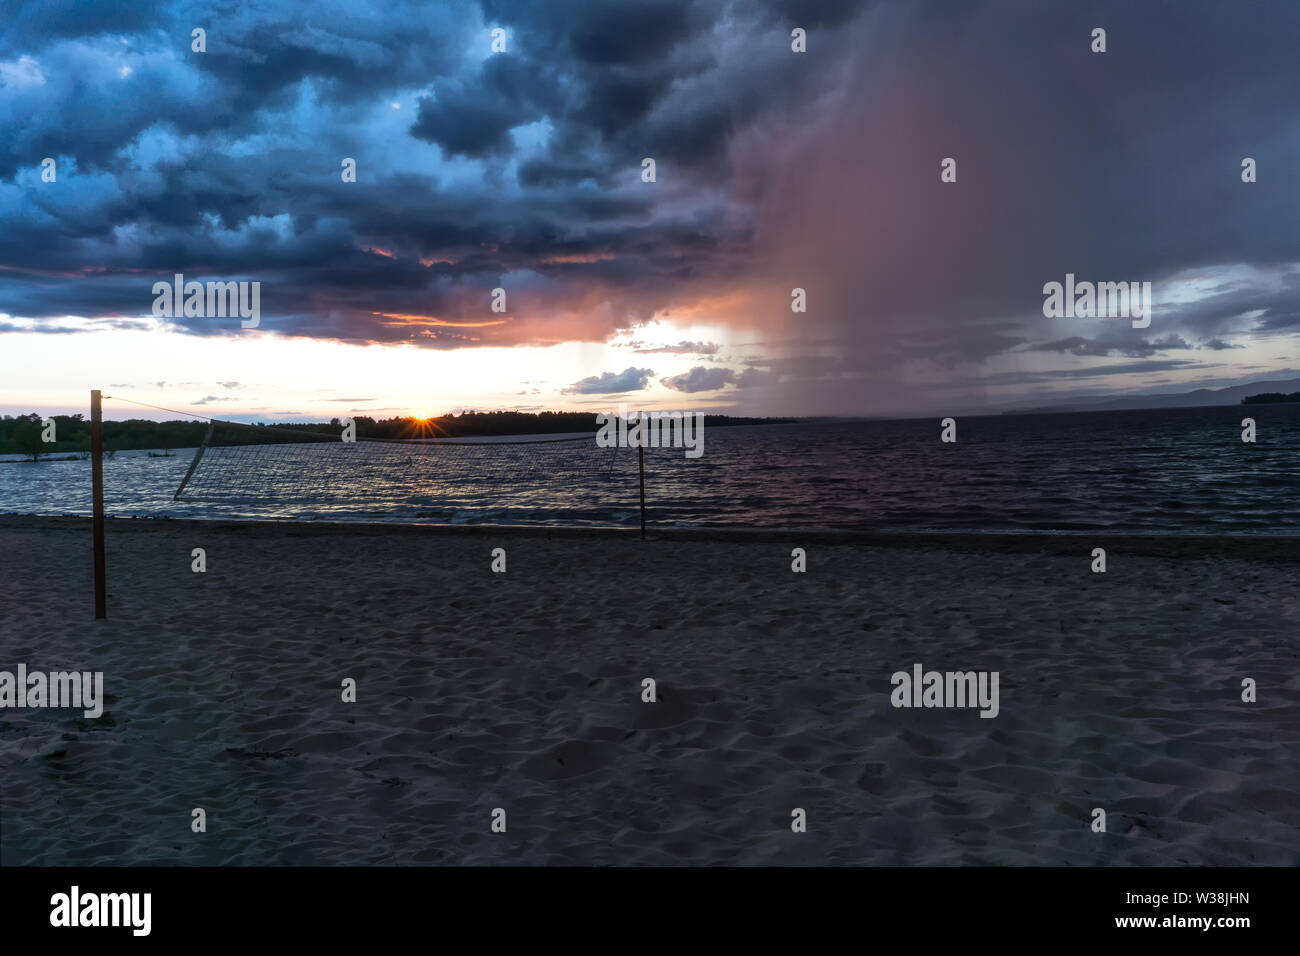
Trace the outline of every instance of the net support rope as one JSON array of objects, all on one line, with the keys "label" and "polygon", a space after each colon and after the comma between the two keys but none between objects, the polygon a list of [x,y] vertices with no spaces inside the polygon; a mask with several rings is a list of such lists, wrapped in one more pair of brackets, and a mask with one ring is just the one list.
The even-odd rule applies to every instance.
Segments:
[{"label": "net support rope", "polygon": [[209,426],[204,438],[198,447],[184,478],[173,496],[173,501],[180,501],[186,486],[198,466],[204,452],[212,437],[215,427],[214,420]]}]

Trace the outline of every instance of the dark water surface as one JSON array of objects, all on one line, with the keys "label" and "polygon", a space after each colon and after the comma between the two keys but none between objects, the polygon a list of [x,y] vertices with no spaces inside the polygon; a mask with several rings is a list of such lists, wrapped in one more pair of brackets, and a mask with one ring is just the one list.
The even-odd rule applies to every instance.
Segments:
[{"label": "dark water surface", "polygon": [[[917,530],[1134,531],[1165,533],[1300,533],[1300,404],[958,418],[956,444],[941,444],[939,419],[706,428],[703,457],[688,460],[681,449],[647,449],[647,513],[652,524]],[[175,450],[175,457],[150,457],[144,452],[120,452],[105,462],[107,511],[119,515],[635,526],[639,518],[636,450],[599,448],[587,442],[493,446],[291,445],[207,450],[188,490],[201,500],[171,500],[193,457],[193,449]],[[0,512],[87,514],[91,506],[89,460],[0,464]],[[1243,417],[1257,422],[1257,442],[1241,442]]]}]

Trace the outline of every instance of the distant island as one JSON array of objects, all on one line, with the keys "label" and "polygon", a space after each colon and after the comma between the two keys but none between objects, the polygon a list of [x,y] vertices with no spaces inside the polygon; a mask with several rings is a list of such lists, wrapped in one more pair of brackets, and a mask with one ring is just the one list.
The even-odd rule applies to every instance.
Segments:
[{"label": "distant island", "polygon": [[[422,419],[399,417],[378,420],[368,416],[353,416],[358,439],[450,438],[597,432],[596,412],[564,412],[470,411]],[[0,417],[0,454],[19,454],[43,457],[58,454],[90,453],[90,423],[83,414],[51,416],[55,424],[56,443],[42,442],[42,415],[33,414]],[[189,448],[198,447],[209,429],[209,421],[163,421],[134,419],[104,422],[105,451]],[[220,425],[222,437],[235,436],[239,443],[265,444],[293,440],[287,432],[301,432],[304,440],[312,440],[321,434],[339,435],[343,423],[336,417],[327,422],[255,423],[230,423],[236,428]],[[805,419],[769,417],[739,417],[724,415],[705,415],[704,424],[709,427],[795,423]]]},{"label": "distant island", "polygon": [[1283,403],[1300,403],[1300,391],[1289,393],[1281,393],[1275,392],[1258,394],[1246,397],[1241,400],[1241,404],[1245,405],[1252,404]]}]

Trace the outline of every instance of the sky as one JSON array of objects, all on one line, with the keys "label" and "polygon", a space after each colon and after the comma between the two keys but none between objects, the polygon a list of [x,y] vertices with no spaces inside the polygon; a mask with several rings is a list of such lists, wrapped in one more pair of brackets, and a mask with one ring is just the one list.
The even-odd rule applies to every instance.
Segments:
[{"label": "sky", "polygon": [[[0,414],[85,412],[89,388],[199,416],[247,420],[441,414],[462,409],[685,409],[760,415],[916,415],[969,413],[1150,390],[1178,391],[1300,376],[1300,3],[1283,2],[852,2],[848,0],[444,2],[3,2],[0,73]],[[1045,317],[1044,286],[1069,274],[1084,282],[1151,282],[1153,309],[1146,329],[1121,318]],[[154,283],[259,282],[260,317],[254,329],[229,316],[155,314]],[[108,417],[176,417],[109,401]],[[1256,182],[1243,182],[1243,159],[1254,159]]]}]

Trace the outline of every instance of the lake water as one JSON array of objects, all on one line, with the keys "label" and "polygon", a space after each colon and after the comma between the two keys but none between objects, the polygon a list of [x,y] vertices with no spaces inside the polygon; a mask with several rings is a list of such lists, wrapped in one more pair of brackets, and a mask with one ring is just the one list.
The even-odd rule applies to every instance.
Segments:
[{"label": "lake water", "polygon": [[[941,444],[939,419],[707,428],[703,457],[688,460],[681,449],[648,449],[645,458],[648,521],[667,525],[900,530],[1057,531],[1105,530],[1168,533],[1300,533],[1300,404],[1190,409],[957,418],[957,443]],[[203,500],[172,500],[195,450],[173,449],[175,457],[149,457],[145,451],[119,453],[105,461],[106,509],[112,515],[634,526],[639,520],[636,450],[596,448],[593,440],[573,443],[428,447],[383,444],[259,446],[207,450],[189,489]],[[0,464],[0,512],[86,515],[91,510],[89,460]],[[1242,443],[1240,422],[1249,415],[1257,421],[1257,442]]]}]

